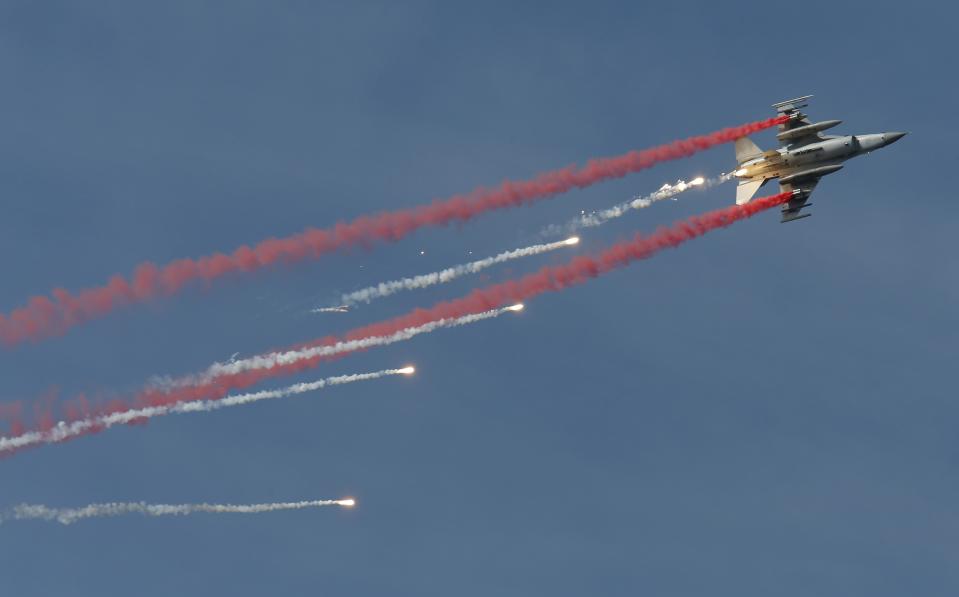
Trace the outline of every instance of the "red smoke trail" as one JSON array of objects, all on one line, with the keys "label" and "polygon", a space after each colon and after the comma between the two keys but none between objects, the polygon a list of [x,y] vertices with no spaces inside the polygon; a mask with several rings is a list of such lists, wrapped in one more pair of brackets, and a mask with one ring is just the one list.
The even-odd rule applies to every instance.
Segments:
[{"label": "red smoke trail", "polygon": [[591,160],[581,168],[573,166],[541,174],[530,180],[503,183],[492,189],[480,188],[467,195],[461,195],[412,208],[360,217],[348,223],[341,222],[328,229],[308,229],[300,234],[280,239],[267,239],[254,247],[242,246],[228,255],[219,253],[195,259],[181,259],[160,267],[151,262],[145,262],[136,267],[130,279],[115,274],[105,286],[89,288],[74,294],[60,288],[54,289],[50,296],[33,296],[26,305],[0,317],[0,340],[7,345],[58,335],[77,325],[105,315],[115,308],[177,293],[189,282],[201,279],[209,281],[234,272],[249,272],[280,262],[290,263],[320,256],[340,248],[377,241],[395,241],[421,228],[465,221],[488,211],[527,204],[576,188],[582,188],[604,180],[622,177],[664,161],[678,159],[771,127],[784,122],[785,116],[734,127],[641,151],[633,151],[619,156]]},{"label": "red smoke trail", "polygon": [[[580,284],[600,275],[654,255],[662,249],[675,247],[716,229],[723,228],[787,201],[792,193],[783,193],[778,195],[756,199],[745,205],[724,207],[657,230],[649,236],[636,235],[633,239],[615,244],[596,256],[578,256],[563,265],[545,267],[522,278],[478,289],[459,299],[439,303],[428,309],[417,309],[405,315],[348,332],[341,338],[327,337],[295,348],[335,344],[339,340],[353,340],[377,336],[386,336],[401,330],[446,318],[453,318],[486,311]],[[148,406],[157,406],[180,402],[223,398],[229,391],[248,387],[264,380],[294,373],[315,367],[321,360],[333,358],[328,356],[305,359],[288,364],[221,376],[202,384],[168,390],[148,389],[139,394],[132,403],[117,402],[88,414],[96,416]]]}]

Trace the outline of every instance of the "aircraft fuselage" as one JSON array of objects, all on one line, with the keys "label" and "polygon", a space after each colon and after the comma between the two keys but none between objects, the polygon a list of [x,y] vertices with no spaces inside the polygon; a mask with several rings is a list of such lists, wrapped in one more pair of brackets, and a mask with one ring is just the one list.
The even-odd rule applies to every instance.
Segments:
[{"label": "aircraft fuselage", "polygon": [[901,138],[906,133],[892,132],[871,134],[840,136],[831,137],[817,142],[794,147],[788,145],[778,149],[765,152],[762,156],[743,162],[735,173],[739,179],[776,178],[785,177],[795,173],[817,167],[838,164],[857,156],[865,154],[890,144]]}]

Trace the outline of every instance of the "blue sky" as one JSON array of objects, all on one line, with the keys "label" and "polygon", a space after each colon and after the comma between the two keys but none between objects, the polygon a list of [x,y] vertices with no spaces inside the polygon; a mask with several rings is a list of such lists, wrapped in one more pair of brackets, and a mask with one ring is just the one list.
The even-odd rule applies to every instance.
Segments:
[{"label": "blue sky", "polygon": [[[142,262],[200,255],[384,209],[390,209],[767,116],[772,102],[813,92],[812,118],[843,118],[842,132],[910,131],[903,142],[853,162],[818,186],[812,218],[784,227],[769,213],[581,287],[533,301],[525,312],[344,359],[294,380],[416,363],[420,373],[211,414],[179,417],[28,452],[0,462],[0,507],[27,501],[68,507],[96,501],[251,502],[356,496],[359,507],[245,516],[95,519],[70,527],[26,521],[0,526],[0,577],[10,595],[329,594],[372,595],[742,595],[954,595],[959,587],[959,448],[954,363],[959,332],[952,132],[956,127],[952,37],[957,10],[941,2],[785,5],[750,3],[382,3],[7,2],[0,6],[0,107],[6,116],[0,137],[2,312],[57,285],[81,289]],[[78,328],[65,337],[2,353],[0,399],[34,398],[55,387],[63,393],[132,390],[152,375],[189,373],[238,351],[246,355],[356,327],[569,257],[569,253],[547,255],[424,292],[400,295],[348,314],[308,315],[307,307],[369,283],[430,270],[534,242],[543,226],[653,190],[668,180],[728,170],[733,149],[726,147],[531,207],[489,215],[466,226],[423,231],[397,244],[223,281]],[[582,252],[732,201],[730,186],[653,207],[583,234]],[[772,132],[755,141],[772,147]]]}]

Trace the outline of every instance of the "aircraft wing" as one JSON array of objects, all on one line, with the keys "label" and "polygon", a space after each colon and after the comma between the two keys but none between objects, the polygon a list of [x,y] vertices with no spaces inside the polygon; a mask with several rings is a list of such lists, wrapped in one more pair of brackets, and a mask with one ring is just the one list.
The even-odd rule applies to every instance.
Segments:
[{"label": "aircraft wing", "polygon": [[811,213],[800,214],[800,210],[808,207],[813,204],[808,202],[812,192],[821,178],[817,177],[815,178],[808,178],[800,182],[794,183],[780,184],[780,188],[781,192],[791,192],[797,189],[802,191],[799,197],[791,199],[782,207],[781,214],[781,224],[811,216]]}]

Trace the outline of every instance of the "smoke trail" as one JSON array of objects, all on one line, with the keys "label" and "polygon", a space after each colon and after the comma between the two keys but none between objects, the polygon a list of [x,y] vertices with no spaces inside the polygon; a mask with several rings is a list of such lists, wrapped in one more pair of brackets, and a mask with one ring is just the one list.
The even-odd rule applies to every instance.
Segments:
[{"label": "smoke trail", "polygon": [[62,421],[47,429],[30,432],[7,438],[0,438],[0,453],[12,452],[28,447],[44,444],[58,443],[73,438],[108,429],[115,426],[144,422],[155,417],[177,414],[214,411],[227,407],[238,406],[260,401],[282,398],[318,390],[327,387],[381,378],[396,375],[408,375],[414,372],[413,366],[397,369],[391,369],[368,373],[336,376],[312,382],[296,384],[285,388],[230,396],[216,400],[207,400],[195,402],[183,402],[167,405],[136,408],[68,422]]},{"label": "smoke trail", "polygon": [[[449,282],[466,275],[474,274],[497,264],[578,244],[579,237],[571,237],[566,240],[536,245],[504,252],[494,256],[430,273],[384,282],[340,296],[341,306],[313,308],[310,312],[344,312],[357,303],[366,303],[406,290],[414,290]],[[680,180],[673,184],[665,184],[653,193],[639,197],[604,210],[583,214],[567,223],[564,228],[557,225],[548,226],[540,233],[544,236],[558,234],[564,230],[571,233],[583,228],[599,226],[632,210],[643,209],[658,201],[675,197],[684,192],[694,188],[707,189],[732,179],[732,173],[710,178],[697,177],[688,182]]]},{"label": "smoke trail", "polygon": [[698,177],[689,182],[680,180],[674,185],[666,184],[655,192],[643,197],[636,197],[629,201],[607,209],[583,215],[577,222],[577,227],[595,227],[604,224],[610,220],[618,218],[632,210],[644,209],[661,200],[673,198],[686,191],[693,188],[705,189],[727,181],[732,178],[732,174],[725,174],[718,177],[708,179]]},{"label": "smoke trail", "polygon": [[342,313],[349,312],[349,305],[340,305],[342,306],[322,307],[311,309],[311,313]]},{"label": "smoke trail", "polygon": [[143,302],[162,296],[174,295],[190,282],[198,280],[210,281],[230,273],[249,272],[280,262],[291,263],[318,257],[344,247],[398,240],[421,228],[465,221],[489,211],[528,204],[565,192],[646,169],[664,161],[682,158],[785,122],[786,117],[778,117],[726,129],[640,151],[632,151],[618,156],[591,160],[581,167],[572,166],[544,173],[526,181],[507,181],[492,189],[480,188],[472,192],[412,208],[366,216],[326,229],[310,229],[287,238],[265,240],[253,247],[241,246],[229,254],[218,253],[195,259],[181,259],[159,267],[151,261],[139,264],[129,279],[119,275],[113,276],[107,284],[72,293],[59,287],[48,296],[34,296],[23,306],[0,318],[0,340],[8,345],[58,335],[77,325],[104,316],[119,306]]},{"label": "smoke trail", "polygon": [[[595,257],[579,256],[564,265],[545,267],[516,281],[509,281],[474,291],[463,298],[439,304],[428,310],[416,310],[405,316],[363,328],[347,334],[350,339],[331,342],[325,339],[293,350],[268,354],[211,366],[201,377],[190,379],[190,384],[202,384],[257,370],[268,370],[295,365],[299,362],[391,343],[434,330],[439,326],[459,325],[480,318],[494,317],[522,305],[520,301],[586,281],[608,271],[651,256],[664,248],[676,246],[714,229],[727,226],[788,200],[790,193],[759,199],[745,206],[731,206],[696,216],[667,228],[661,228],[648,237],[637,234],[633,240],[617,244]],[[504,302],[515,302],[514,306],[500,307]],[[451,312],[458,314],[456,319],[444,314]],[[480,308],[487,309],[492,305],[494,309],[476,312]]]},{"label": "smoke trail", "polygon": [[535,245],[504,252],[491,257],[451,267],[435,272],[380,283],[342,296],[340,301],[347,307],[361,302],[368,303],[375,299],[385,297],[400,291],[419,289],[443,283],[447,283],[462,276],[476,273],[498,264],[521,258],[535,255],[578,244],[578,237],[572,237],[561,241]]},{"label": "smoke trail", "polygon": [[[174,387],[166,389],[148,388],[136,397],[134,406],[123,404],[111,405],[111,412],[121,412],[136,407],[162,405],[220,398],[230,390],[248,387],[264,380],[300,372],[315,367],[325,358],[329,358],[328,349],[344,351],[333,347],[354,341],[353,350],[359,349],[363,340],[401,336],[404,330],[416,329],[445,321],[457,321],[474,316],[487,317],[499,315],[503,310],[515,308],[501,306],[584,283],[598,276],[654,255],[663,249],[676,247],[716,229],[723,228],[787,201],[791,196],[790,192],[757,199],[745,205],[732,205],[678,222],[671,226],[660,228],[648,237],[638,234],[633,239],[618,243],[593,256],[578,256],[562,265],[544,267],[536,273],[476,290],[456,300],[439,303],[428,309],[416,309],[405,315],[356,329],[344,335],[342,339],[333,337],[323,338],[283,353],[275,353],[211,367],[196,385]],[[5,439],[12,441],[16,435]]]},{"label": "smoke trail", "polygon": [[587,213],[583,212],[578,217],[571,219],[565,226],[553,225],[545,227],[541,232],[541,236],[553,236],[563,233],[573,233],[583,228],[594,227],[602,225],[613,219],[618,218],[633,210],[644,209],[659,201],[672,198],[692,189],[707,189],[732,179],[732,173],[710,178],[697,177],[688,182],[680,180],[673,184],[666,184],[652,193],[642,196],[638,196],[628,201],[603,210]]},{"label": "smoke trail", "polygon": [[[440,303],[429,309],[417,309],[404,316],[360,328],[346,334],[344,339],[326,338],[283,352],[276,352],[226,363],[216,363],[199,376],[186,379],[186,387],[172,388],[163,400],[198,399],[190,397],[192,393],[235,383],[250,384],[280,374],[297,371],[314,366],[324,357],[391,343],[445,327],[497,316],[507,311],[521,308],[522,302],[506,307],[500,305],[534,297],[545,292],[555,291],[577,284],[640,259],[645,259],[665,248],[674,247],[715,229],[725,227],[786,201],[791,195],[783,194],[762,198],[742,206],[733,205],[679,222],[668,228],[661,228],[648,237],[637,234],[634,239],[616,244],[597,256],[577,256],[565,265],[545,267],[518,280],[505,282],[474,291],[462,298]],[[183,386],[184,381],[172,385]]]},{"label": "smoke trail", "polygon": [[[374,336],[304,347],[283,352],[276,352],[240,360],[232,359],[225,363],[216,362],[201,374],[176,379],[157,378],[129,404],[115,402],[102,409],[92,410],[85,400],[79,399],[70,410],[77,414],[55,424],[48,416],[37,429],[17,432],[7,437],[0,437],[0,455],[9,455],[22,449],[43,444],[57,443],[100,432],[117,425],[137,423],[159,415],[215,410],[227,406],[309,391],[312,384],[335,385],[390,375],[411,373],[410,367],[373,373],[331,378],[310,384],[299,384],[285,390],[270,391],[223,398],[229,390],[253,386],[257,370],[283,368],[290,372],[314,366],[322,360],[350,352],[407,340],[441,328],[456,327],[496,317],[507,312],[522,310],[522,305],[511,306],[450,318],[443,318],[420,325],[398,330],[388,335]],[[250,375],[251,383],[243,383],[244,374]],[[21,430],[22,424],[17,422],[14,427]],[[230,383],[224,384],[223,379],[230,379]]]},{"label": "smoke trail", "polygon": [[43,505],[20,504],[0,517],[0,522],[11,520],[33,520],[56,521],[66,526],[84,519],[99,517],[112,517],[135,513],[154,517],[165,516],[188,515],[196,513],[230,513],[253,514],[277,511],[334,506],[352,507],[356,503],[352,498],[341,500],[319,500],[242,505],[224,504],[149,504],[142,502],[92,504],[79,508],[53,508]]},{"label": "smoke trail", "polygon": [[[243,372],[285,365],[291,365],[307,359],[320,359],[408,340],[420,335],[430,333],[442,328],[457,327],[497,317],[508,312],[522,310],[522,303],[483,312],[470,314],[454,318],[443,318],[420,325],[397,330],[389,334],[380,336],[369,336],[358,339],[306,346],[287,351],[270,353],[247,358],[215,363],[201,374],[176,379],[164,378],[155,378],[152,383],[155,387],[168,389],[206,384],[220,377],[235,375]],[[0,439],[0,453],[2,450],[2,439]]]}]

